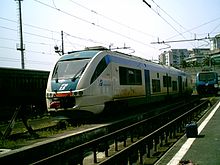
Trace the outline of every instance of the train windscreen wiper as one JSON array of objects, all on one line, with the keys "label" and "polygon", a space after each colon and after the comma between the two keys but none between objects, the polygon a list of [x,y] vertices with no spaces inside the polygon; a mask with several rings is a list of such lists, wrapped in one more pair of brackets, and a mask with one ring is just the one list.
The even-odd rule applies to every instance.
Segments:
[{"label": "train windscreen wiper", "polygon": [[75,81],[79,76],[80,78],[80,76],[83,72],[87,65],[87,64],[81,68],[71,79],[73,81]]}]

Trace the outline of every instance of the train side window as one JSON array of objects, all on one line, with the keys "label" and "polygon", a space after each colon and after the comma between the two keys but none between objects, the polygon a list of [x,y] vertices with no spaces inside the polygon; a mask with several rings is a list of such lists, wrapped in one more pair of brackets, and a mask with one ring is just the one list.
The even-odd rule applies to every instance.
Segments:
[{"label": "train side window", "polygon": [[173,91],[177,91],[177,81],[172,81],[172,89]]},{"label": "train side window", "polygon": [[159,73],[157,73],[157,78],[159,78]]},{"label": "train side window", "polygon": [[131,84],[135,84],[135,74],[133,70],[128,70],[128,75],[127,73],[128,79],[128,83]]},{"label": "train side window", "polygon": [[152,88],[153,92],[161,92],[160,81],[161,80],[152,79]]},{"label": "train side window", "polygon": [[163,87],[171,87],[171,77],[169,76],[163,76]]},{"label": "train side window", "polygon": [[123,67],[119,67],[119,73],[120,85],[126,85],[127,83],[127,73],[126,74],[127,70],[126,72],[126,68]]},{"label": "train side window", "polygon": [[90,84],[92,84],[97,78],[104,70],[107,66],[107,63],[105,57],[103,58],[102,59],[98,64],[93,74],[91,79]]},{"label": "train side window", "polygon": [[134,69],[130,68],[123,67],[119,67],[119,71],[120,85],[142,85],[142,83],[141,70]]}]

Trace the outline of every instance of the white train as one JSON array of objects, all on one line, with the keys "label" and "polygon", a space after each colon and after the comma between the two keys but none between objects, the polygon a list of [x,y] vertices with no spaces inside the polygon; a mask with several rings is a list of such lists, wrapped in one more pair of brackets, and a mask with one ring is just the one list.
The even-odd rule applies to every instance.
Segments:
[{"label": "white train", "polygon": [[191,76],[183,72],[172,67],[165,66],[150,62],[144,59],[135,56],[129,55],[99,47],[98,48],[88,49],[77,51],[61,56],[49,76],[46,92],[47,107],[49,112],[54,113],[67,115],[92,114],[98,114],[111,107],[111,111],[118,106],[128,106],[151,103],[152,102],[161,101],[169,97],[179,97],[186,94],[191,95],[192,91]]}]

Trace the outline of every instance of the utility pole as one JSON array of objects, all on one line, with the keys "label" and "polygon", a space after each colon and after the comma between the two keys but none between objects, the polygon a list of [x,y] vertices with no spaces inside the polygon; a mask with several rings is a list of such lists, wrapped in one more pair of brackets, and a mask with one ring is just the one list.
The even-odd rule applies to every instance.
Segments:
[{"label": "utility pole", "polygon": [[[60,48],[56,45],[54,46],[55,52],[59,54],[60,56],[63,55],[64,55],[64,46],[63,35],[63,31],[61,31],[61,39],[62,45],[61,43],[61,48]],[[60,51],[60,49],[61,49],[61,50]],[[61,54],[60,55],[60,53],[61,53]]]},{"label": "utility pole", "polygon": [[64,55],[64,48],[63,35],[63,31],[61,31],[61,35],[62,47],[62,55]]},{"label": "utility pole", "polygon": [[20,35],[20,46],[17,46],[17,50],[20,50],[21,52],[21,65],[22,69],[25,69],[24,56],[24,51],[25,49],[23,43],[23,38],[22,25],[22,21],[21,6],[21,1],[23,0],[16,0],[14,1],[18,1],[19,9],[19,21]]}]

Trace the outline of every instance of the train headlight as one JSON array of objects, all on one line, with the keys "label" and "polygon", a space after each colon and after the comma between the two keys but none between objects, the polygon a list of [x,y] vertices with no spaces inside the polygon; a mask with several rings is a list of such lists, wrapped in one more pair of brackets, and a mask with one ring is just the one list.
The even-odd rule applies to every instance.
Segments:
[{"label": "train headlight", "polygon": [[47,98],[52,98],[53,97],[53,93],[49,92],[47,94]]},{"label": "train headlight", "polygon": [[83,95],[83,91],[77,91],[73,92],[74,96],[82,96]]},{"label": "train headlight", "polygon": [[82,96],[83,95],[83,91],[79,91],[79,95]]}]

